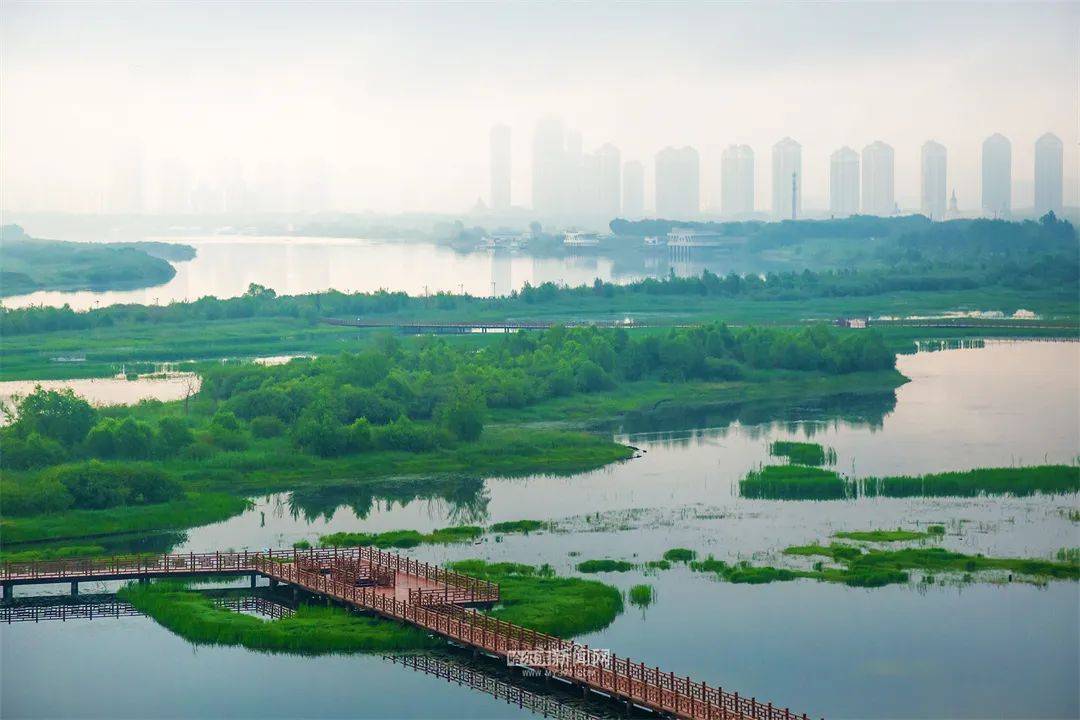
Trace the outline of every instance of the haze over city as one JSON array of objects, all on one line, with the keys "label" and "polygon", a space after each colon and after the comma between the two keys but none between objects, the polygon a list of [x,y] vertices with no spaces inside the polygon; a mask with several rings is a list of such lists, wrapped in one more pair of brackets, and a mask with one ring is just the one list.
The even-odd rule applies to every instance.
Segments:
[{"label": "haze over city", "polygon": [[[928,139],[942,144],[948,152],[947,191],[956,190],[961,211],[981,211],[981,145],[996,132],[1012,144],[1012,208],[1033,206],[1034,141],[1048,131],[1064,141],[1064,205],[1077,204],[1078,12],[1076,4],[739,6],[497,6],[274,4],[255,12],[244,3],[217,6],[210,22],[204,8],[182,4],[122,5],[6,3],[3,11],[2,78],[3,209],[23,211],[114,212],[285,211],[466,212],[480,200],[490,206],[489,133],[497,123],[509,127],[511,205],[533,207],[534,141],[538,124],[551,116],[577,131],[586,155],[610,142],[623,160],[643,163],[645,214],[656,213],[655,157],[664,147],[695,147],[700,157],[700,210],[714,215],[722,210],[721,152],[731,144],[746,145],[755,151],[754,209],[773,209],[772,146],[786,136],[802,144],[802,205],[808,213],[830,209],[830,156],[845,145],[857,151],[881,139],[895,151],[895,202],[903,211],[920,209],[920,149]],[[107,9],[110,23],[91,22]]]}]

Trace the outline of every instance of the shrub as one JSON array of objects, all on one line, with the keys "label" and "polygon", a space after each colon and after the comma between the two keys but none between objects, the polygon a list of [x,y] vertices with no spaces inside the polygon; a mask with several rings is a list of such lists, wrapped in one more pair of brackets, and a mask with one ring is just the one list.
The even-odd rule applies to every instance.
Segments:
[{"label": "shrub", "polygon": [[2,436],[2,445],[0,459],[4,468],[20,470],[38,468],[56,464],[64,461],[67,454],[63,446],[57,441],[33,431],[24,438],[17,435],[13,432],[5,432]]},{"label": "shrub", "polygon": [[684,563],[693,561],[697,555],[696,551],[684,548],[673,548],[663,553],[663,559],[670,562],[682,562]]},{"label": "shrub", "polygon": [[459,440],[468,441],[475,441],[480,437],[484,426],[485,403],[475,391],[463,390],[438,406],[436,410],[437,421]]},{"label": "shrub", "polygon": [[100,509],[122,505],[138,505],[164,502],[182,497],[183,493],[180,484],[155,466],[138,463],[107,463],[98,460],[58,467],[47,476],[47,481],[59,482],[72,497],[74,507],[82,509]]},{"label": "shrub", "polygon": [[375,428],[373,432],[373,439],[376,447],[387,450],[420,451],[432,449],[439,445],[441,439],[435,428],[413,422],[407,416],[403,415],[395,421],[385,426]]},{"label": "shrub", "polygon": [[238,420],[232,412],[219,410],[213,417],[205,434],[205,439],[213,445],[224,450],[241,450],[247,447],[248,441],[241,428]]},{"label": "shrub", "polygon": [[111,458],[117,455],[115,432],[120,422],[111,416],[100,420],[88,433],[84,442],[86,453],[94,457]]},{"label": "shrub", "polygon": [[71,495],[63,484],[54,478],[39,478],[32,481],[21,482],[6,480],[0,484],[0,505],[3,509],[3,514],[11,516],[30,515],[63,511],[71,507],[74,501]]},{"label": "shrub", "polygon": [[579,563],[576,567],[578,571],[584,573],[613,572],[625,572],[635,569],[636,565],[627,561],[606,559],[588,560]]},{"label": "shrub", "polygon": [[155,443],[155,436],[152,428],[148,425],[129,416],[116,425],[113,433],[116,453],[118,457],[134,459],[143,459],[151,457]]},{"label": "shrub", "polygon": [[249,426],[252,435],[258,438],[268,438],[277,437],[283,434],[285,430],[285,424],[278,417],[270,415],[262,415],[254,418],[250,421]]},{"label": "shrub", "polygon": [[158,430],[157,434],[159,446],[163,455],[172,456],[194,443],[194,435],[190,427],[185,420],[179,417],[163,417],[158,422]]}]

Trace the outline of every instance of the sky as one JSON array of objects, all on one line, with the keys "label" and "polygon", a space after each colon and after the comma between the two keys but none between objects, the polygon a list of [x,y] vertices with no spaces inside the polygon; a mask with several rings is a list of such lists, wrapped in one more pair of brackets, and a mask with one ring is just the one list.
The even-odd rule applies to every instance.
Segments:
[{"label": "sky", "polygon": [[242,187],[266,206],[285,204],[355,212],[463,212],[488,194],[488,132],[502,122],[513,128],[513,204],[530,205],[531,135],[538,119],[552,113],[582,133],[587,151],[609,141],[646,166],[648,207],[652,204],[652,157],[666,145],[695,145],[702,157],[702,200],[706,210],[719,204],[719,154],[729,143],[749,143],[756,152],[757,206],[770,203],[770,148],[787,135],[803,144],[804,207],[826,207],[828,155],[843,144],[859,149],[879,138],[895,146],[897,199],[901,206],[918,207],[919,146],[929,138],[945,144],[949,153],[949,187],[956,189],[962,208],[979,205],[979,148],[984,138],[997,131],[1013,140],[1014,208],[1032,203],[1033,142],[1048,130],[1065,141],[1066,204],[1077,204],[1080,91],[1080,3],[515,3],[25,3],[6,0],[0,7],[0,202],[3,209],[105,211],[134,183],[146,210],[157,209],[176,191]]}]

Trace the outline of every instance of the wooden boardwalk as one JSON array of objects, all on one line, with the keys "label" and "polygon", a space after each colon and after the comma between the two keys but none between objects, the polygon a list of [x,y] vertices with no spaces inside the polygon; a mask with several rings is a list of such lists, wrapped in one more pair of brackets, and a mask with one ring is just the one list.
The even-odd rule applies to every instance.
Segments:
[{"label": "wooden boardwalk", "polygon": [[128,558],[70,560],[4,564],[0,576],[7,599],[14,584],[55,583],[83,581],[202,575],[252,574],[268,577],[273,585],[282,582],[359,610],[415,625],[463,646],[538,671],[560,680],[632,705],[679,718],[710,720],[808,720],[806,716],[735,693],[604,651],[502,621],[468,607],[498,602],[500,589],[495,584],[392,553],[366,547],[359,548],[147,556]]}]

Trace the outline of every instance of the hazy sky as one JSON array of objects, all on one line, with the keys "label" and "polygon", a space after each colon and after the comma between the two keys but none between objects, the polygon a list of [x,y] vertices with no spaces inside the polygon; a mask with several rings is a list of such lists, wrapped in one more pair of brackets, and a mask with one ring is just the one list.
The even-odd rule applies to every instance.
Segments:
[{"label": "hazy sky", "polygon": [[895,146],[897,197],[902,206],[918,205],[918,146],[933,137],[949,150],[949,186],[957,188],[962,206],[977,206],[979,143],[995,131],[1014,141],[1014,208],[1031,203],[1032,142],[1048,129],[1065,140],[1066,204],[1076,204],[1080,58],[1080,3],[910,4],[529,3],[484,4],[264,3],[16,3],[0,4],[0,142],[4,207],[94,208],[108,188],[115,169],[140,156],[147,188],[160,181],[161,167],[188,167],[193,182],[221,183],[240,174],[250,187],[278,179],[326,175],[330,204],[339,209],[461,211],[488,194],[488,130],[497,121],[513,127],[513,204],[529,205],[530,134],[539,116],[551,112],[582,131],[587,151],[609,141],[646,164],[650,207],[653,154],[665,145],[695,145],[702,153],[703,205],[718,203],[719,152],[730,143],[749,143],[757,154],[757,206],[768,207],[771,144],[787,134],[804,144],[805,206],[826,204],[828,154],[845,143],[858,149],[878,138]]}]

